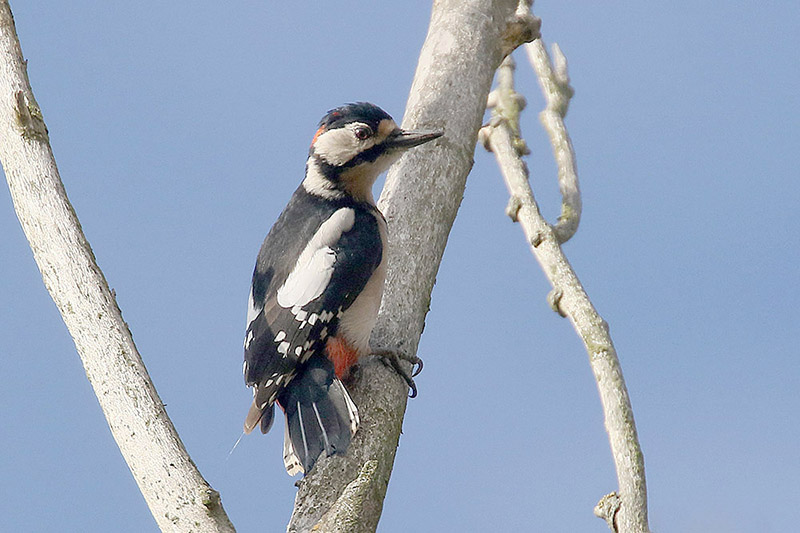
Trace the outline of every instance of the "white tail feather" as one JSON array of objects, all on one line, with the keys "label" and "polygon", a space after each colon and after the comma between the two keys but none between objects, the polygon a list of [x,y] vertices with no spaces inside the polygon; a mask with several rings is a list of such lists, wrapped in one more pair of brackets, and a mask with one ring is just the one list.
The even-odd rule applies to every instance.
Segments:
[{"label": "white tail feather", "polygon": [[289,431],[288,419],[286,419],[284,441],[284,464],[288,475],[293,476],[299,473],[304,473],[304,470],[291,442]]},{"label": "white tail feather", "polygon": [[[290,437],[288,417],[286,418],[284,440],[284,465],[289,475],[292,476],[306,472]],[[331,386],[343,397],[347,412],[351,437],[356,434],[360,421],[357,408],[346,389],[339,379],[334,379]],[[305,420],[312,424],[316,423],[320,429],[325,446],[325,450],[331,452],[330,438],[321,416],[316,402],[312,402],[313,418],[309,409],[305,411]],[[304,457],[309,457],[309,444],[307,440],[306,428],[304,424],[304,414],[300,403],[298,400],[296,413],[303,447]]]},{"label": "white tail feather", "polygon": [[356,432],[360,423],[360,419],[357,408],[345,387],[339,379],[334,379],[333,385],[339,389],[343,396],[348,410],[348,414],[350,422],[350,426],[351,436],[355,435]]},{"label": "white tail feather", "polygon": [[326,453],[330,453],[331,447],[326,429],[325,428],[319,413],[316,402],[313,402],[312,405],[314,412],[316,416],[317,422],[320,428],[323,439],[324,440]]}]

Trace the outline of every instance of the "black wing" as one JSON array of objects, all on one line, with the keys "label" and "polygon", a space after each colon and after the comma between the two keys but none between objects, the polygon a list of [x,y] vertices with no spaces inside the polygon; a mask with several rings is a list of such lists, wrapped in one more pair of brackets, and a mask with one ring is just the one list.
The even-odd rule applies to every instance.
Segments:
[{"label": "black wing", "polygon": [[[254,275],[251,308],[245,343],[245,380],[248,386],[255,386],[254,403],[245,425],[249,431],[257,424],[265,409],[269,408],[281,392],[302,369],[304,364],[313,354],[322,354],[327,338],[337,333],[340,313],[349,307],[365,286],[382,259],[383,248],[377,218],[368,208],[356,205],[343,208],[352,209],[354,218],[351,228],[310,256],[315,263],[294,264],[295,275],[290,276],[291,272],[279,272],[278,261],[260,257]],[[280,218],[261,250],[281,250],[280,241],[310,242],[295,233],[291,240],[281,233],[293,230],[282,226]],[[318,288],[309,290],[312,294],[321,293],[309,301],[304,301],[308,296],[296,298],[281,298],[281,292],[301,293],[306,285]],[[313,223],[317,228],[305,235],[314,235],[321,231],[323,221]],[[292,250],[297,258],[303,251]],[[287,281],[294,285],[288,288]],[[268,429],[268,423],[261,428]]]}]

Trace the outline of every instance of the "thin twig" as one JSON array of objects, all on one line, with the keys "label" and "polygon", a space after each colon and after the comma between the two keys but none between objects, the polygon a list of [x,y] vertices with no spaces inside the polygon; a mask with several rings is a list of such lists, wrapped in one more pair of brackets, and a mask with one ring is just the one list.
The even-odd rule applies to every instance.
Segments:
[{"label": "thin twig", "polygon": [[562,250],[555,229],[545,221],[540,212],[529,183],[527,167],[520,157],[519,147],[524,144],[514,134],[519,131],[519,99],[513,88],[513,60],[507,58],[498,71],[498,88],[490,99],[494,105],[492,121],[481,130],[481,138],[487,148],[495,154],[511,197],[507,210],[521,225],[536,258],[553,287],[548,300],[553,309],[569,318],[586,347],[598,387],[605,415],[605,421],[618,476],[620,506],[603,506],[613,515],[604,517],[615,531],[622,533],[648,533],[646,488],[643,457],[636,432],[633,413],[619,362],[606,323],[596,311]]},{"label": "thin twig", "polygon": [[529,59],[537,75],[546,103],[546,108],[540,113],[539,118],[550,139],[558,171],[558,180],[562,198],[562,210],[554,229],[560,243],[564,243],[572,237],[577,230],[580,221],[582,206],[574,149],[564,121],[574,89],[570,86],[566,59],[557,44],[553,44],[553,55],[555,59],[554,65],[541,38],[526,44],[525,49]]}]

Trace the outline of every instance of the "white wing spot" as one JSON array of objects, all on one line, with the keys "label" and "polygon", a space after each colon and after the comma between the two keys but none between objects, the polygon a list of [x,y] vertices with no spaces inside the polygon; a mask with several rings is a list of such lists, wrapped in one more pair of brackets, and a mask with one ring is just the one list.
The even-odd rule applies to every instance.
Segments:
[{"label": "white wing spot", "polygon": [[305,320],[308,315],[307,311],[303,310],[299,310],[295,315],[295,319],[300,322],[306,321]]},{"label": "white wing spot", "polygon": [[314,313],[311,313],[308,319],[308,323],[309,323],[313,326],[316,322],[318,318],[318,315]]},{"label": "white wing spot", "polygon": [[280,331],[276,336],[274,340],[275,342],[279,342],[284,340],[286,337],[286,332],[284,331]]},{"label": "white wing spot", "polygon": [[277,349],[278,353],[285,355],[288,351],[290,347],[290,343],[288,341],[284,341],[279,345]]},{"label": "white wing spot", "polygon": [[299,357],[301,354],[303,350],[304,349],[300,346],[297,346],[295,350],[295,354]]}]

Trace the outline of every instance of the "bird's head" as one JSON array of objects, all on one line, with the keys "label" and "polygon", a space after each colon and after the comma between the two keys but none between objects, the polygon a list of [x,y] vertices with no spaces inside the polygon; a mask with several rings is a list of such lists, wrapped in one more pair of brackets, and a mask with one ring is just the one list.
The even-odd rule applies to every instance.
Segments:
[{"label": "bird's head", "polygon": [[361,201],[372,201],[371,188],[378,176],[400,157],[406,150],[442,136],[442,131],[405,131],[400,129],[390,115],[375,105],[368,103],[356,103],[342,106],[328,112],[321,121],[312,141],[303,185],[308,192],[327,197],[341,197],[347,194]]}]

